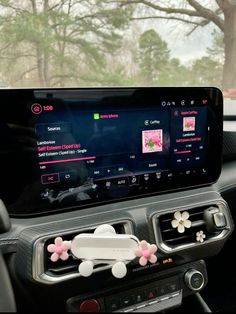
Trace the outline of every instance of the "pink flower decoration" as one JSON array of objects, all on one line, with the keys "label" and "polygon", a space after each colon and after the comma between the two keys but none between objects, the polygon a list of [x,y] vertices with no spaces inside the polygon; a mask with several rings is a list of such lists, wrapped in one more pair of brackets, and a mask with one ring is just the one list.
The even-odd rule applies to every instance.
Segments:
[{"label": "pink flower decoration", "polygon": [[157,257],[153,254],[157,251],[157,246],[153,244],[152,245],[147,242],[148,241],[142,240],[139,245],[139,248],[135,250],[134,254],[138,257],[140,257],[139,259],[139,263],[141,266],[145,266],[149,260],[150,263],[154,263],[157,261]]},{"label": "pink flower decoration", "polygon": [[64,240],[60,237],[56,237],[54,241],[54,244],[49,244],[47,247],[47,251],[51,253],[53,253],[50,258],[52,262],[55,262],[59,260],[60,259],[64,261],[68,259],[69,258],[69,254],[67,253],[71,246],[71,242],[69,241],[62,241]]}]

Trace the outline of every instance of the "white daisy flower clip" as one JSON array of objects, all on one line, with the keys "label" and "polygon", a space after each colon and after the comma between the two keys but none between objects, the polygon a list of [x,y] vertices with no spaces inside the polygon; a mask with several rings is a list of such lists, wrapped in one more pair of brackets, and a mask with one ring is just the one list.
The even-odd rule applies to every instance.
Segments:
[{"label": "white daisy flower clip", "polygon": [[181,212],[178,211],[174,213],[174,218],[171,222],[171,224],[173,228],[177,228],[177,230],[179,233],[183,233],[185,232],[185,228],[190,228],[192,224],[190,220],[189,221],[189,216],[190,216],[188,212],[187,211]]},{"label": "white daisy flower clip", "polygon": [[206,237],[206,236],[202,230],[196,233],[196,241],[201,243],[204,242],[204,241]]}]

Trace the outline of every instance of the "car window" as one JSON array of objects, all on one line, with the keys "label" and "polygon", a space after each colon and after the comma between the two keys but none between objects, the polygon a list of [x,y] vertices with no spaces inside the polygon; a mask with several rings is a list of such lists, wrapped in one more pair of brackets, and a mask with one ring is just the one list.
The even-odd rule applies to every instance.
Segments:
[{"label": "car window", "polygon": [[222,88],[227,98],[236,98],[236,76],[236,39],[234,35],[236,30],[236,8],[235,0],[183,0],[179,1],[165,0],[160,1],[148,0],[139,1],[135,0],[122,0],[118,1],[106,0],[66,0],[62,1],[52,0],[32,0],[14,1],[0,1],[0,17],[1,23],[0,46],[0,80],[1,86],[43,86],[54,87],[77,86],[93,86],[186,85],[212,85]]}]

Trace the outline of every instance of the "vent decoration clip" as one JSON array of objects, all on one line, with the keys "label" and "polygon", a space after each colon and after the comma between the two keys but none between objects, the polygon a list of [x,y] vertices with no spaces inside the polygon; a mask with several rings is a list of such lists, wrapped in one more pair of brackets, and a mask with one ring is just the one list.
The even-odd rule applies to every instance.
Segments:
[{"label": "vent decoration clip", "polygon": [[111,272],[115,278],[121,278],[125,277],[127,273],[127,269],[126,265],[132,261],[137,257],[139,258],[139,264],[142,266],[146,266],[149,261],[152,264],[157,262],[157,257],[155,254],[157,250],[157,246],[154,244],[150,244],[144,240],[140,241],[137,237],[131,234],[117,234],[113,226],[106,224],[98,226],[93,233],[82,233],[78,235],[71,241],[63,241],[61,237],[55,238],[54,243],[47,246],[47,251],[52,254],[50,258],[52,262],[56,262],[60,259],[64,261],[68,259],[72,255],[73,258],[81,260],[78,269],[79,272],[83,277],[90,277],[96,268],[96,265],[103,264],[111,267]]},{"label": "vent decoration clip", "polygon": [[50,258],[52,262],[55,262],[59,260],[60,259],[65,261],[66,260],[69,258],[68,250],[69,250],[71,246],[71,242],[69,241],[63,241],[61,237],[57,237],[54,241],[54,244],[51,244],[47,246],[47,248],[48,252],[52,253],[51,257]]},{"label": "vent decoration clip", "polygon": [[196,233],[196,241],[202,243],[203,243],[206,237],[206,236],[202,230]]},{"label": "vent decoration clip", "polygon": [[[176,211],[172,220],[171,221],[172,228],[177,229],[178,233],[184,233],[186,228],[188,229],[192,227],[192,223],[190,219],[189,220],[190,216],[189,212],[185,211],[184,212]],[[205,240],[206,236],[202,230],[198,231],[200,232],[196,232],[196,241],[199,243],[203,243]]]},{"label": "vent decoration clip", "polygon": [[189,219],[190,214],[186,211],[182,212],[176,211],[174,214],[174,218],[171,222],[171,224],[173,228],[177,228],[177,230],[179,233],[183,233],[185,232],[185,228],[190,228],[192,224],[190,220]]}]

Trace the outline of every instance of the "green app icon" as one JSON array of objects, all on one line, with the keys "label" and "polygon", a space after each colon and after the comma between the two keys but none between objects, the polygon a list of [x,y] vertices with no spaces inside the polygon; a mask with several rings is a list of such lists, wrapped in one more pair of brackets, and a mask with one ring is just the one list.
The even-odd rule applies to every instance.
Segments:
[{"label": "green app icon", "polygon": [[94,113],[93,118],[95,119],[93,120],[98,120],[100,117],[99,113]]}]

